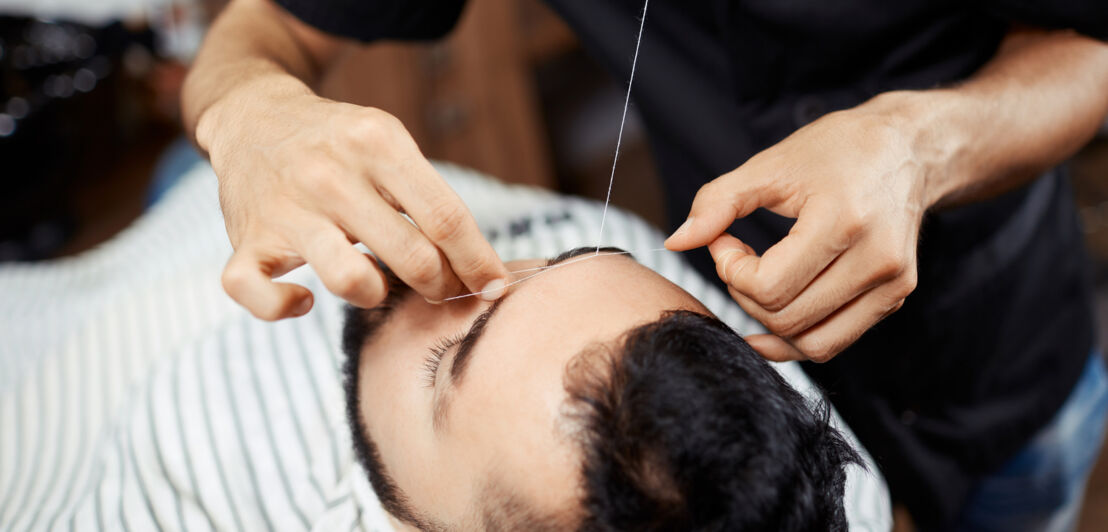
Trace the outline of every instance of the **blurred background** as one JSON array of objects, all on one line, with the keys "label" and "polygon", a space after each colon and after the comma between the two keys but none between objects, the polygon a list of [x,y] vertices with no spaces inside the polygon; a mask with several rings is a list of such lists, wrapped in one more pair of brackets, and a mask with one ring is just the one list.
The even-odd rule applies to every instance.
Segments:
[{"label": "blurred background", "polygon": [[[202,40],[204,29],[225,2],[215,0],[0,0],[0,262],[49,260],[80,253],[112,237],[152,205],[199,156],[183,138],[179,123],[178,94],[188,65]],[[614,80],[585,54],[568,28],[537,0],[471,0],[459,26],[445,41],[423,44],[381,44],[351,52],[322,86],[324,96],[385,109],[401,118],[427,156],[473,167],[502,179],[603,200],[622,109],[626,80]],[[1102,345],[1108,338],[1108,128],[1072,161],[1074,183],[1097,279]],[[632,108],[611,200],[662,226],[662,197],[643,132]],[[1095,530],[1108,520],[1108,459],[1103,456],[1090,482],[1081,530]],[[903,518],[897,528],[911,529]]]},{"label": "blurred background", "polygon": [[[0,155],[5,162],[0,217],[0,261],[47,259],[83,251],[115,233],[155,200],[191,155],[181,136],[177,106],[181,83],[207,23],[221,8],[224,0],[103,0],[105,4],[118,3],[115,11],[102,6],[91,12],[76,0],[2,0],[0,8]],[[460,25],[448,40],[425,44],[381,44],[351,52],[322,84],[322,94],[340,100],[383,108],[401,118],[428,157],[454,161],[504,179],[594,197],[605,192],[625,90],[582,52],[571,32],[537,0],[477,0],[470,3]],[[633,209],[660,224],[661,198],[639,121],[633,115],[626,132],[614,202]]]}]

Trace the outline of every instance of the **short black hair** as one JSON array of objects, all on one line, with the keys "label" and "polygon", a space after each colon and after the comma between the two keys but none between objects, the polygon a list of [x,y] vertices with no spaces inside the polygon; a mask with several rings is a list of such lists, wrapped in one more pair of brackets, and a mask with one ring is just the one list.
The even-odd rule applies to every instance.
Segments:
[{"label": "short black hair", "polygon": [[809,404],[732,329],[715,318],[687,311],[672,311],[655,322],[632,329],[614,349],[601,345],[578,354],[564,376],[571,414],[578,422],[578,441],[584,456],[581,531],[647,530],[847,530],[843,499],[847,464],[860,464],[859,456],[830,424],[827,403]]},{"label": "short black hair", "polygon": [[384,301],[376,307],[367,309],[346,305],[342,337],[342,347],[345,357],[343,368],[343,381],[346,415],[356,458],[367,473],[368,478],[382,506],[395,517],[422,530],[434,530],[442,527],[436,527],[412,508],[404,493],[398,487],[383,465],[376,445],[367,435],[367,429],[360,415],[358,374],[361,363],[361,353],[365,343],[385,322],[394,309],[412,292],[390,269],[382,268],[388,287],[388,293]]},{"label": "short black hair", "polygon": [[[485,484],[483,524],[489,530],[560,530],[576,527],[583,531],[656,530],[846,530],[846,520],[842,502],[847,464],[860,462],[858,456],[829,423],[829,410],[824,403],[810,405],[732,329],[717,319],[687,311],[671,311],[654,322],[635,327],[614,342],[594,345],[573,358],[562,379],[569,396],[565,411],[582,453],[580,508],[572,515],[542,515],[518,497],[506,496],[497,486]],[[415,510],[387,472],[359,414],[357,377],[363,345],[411,290],[386,270],[391,292],[383,305],[370,310],[347,306],[343,337],[346,413],[356,456],[384,508],[397,518],[425,531],[446,529]]]}]

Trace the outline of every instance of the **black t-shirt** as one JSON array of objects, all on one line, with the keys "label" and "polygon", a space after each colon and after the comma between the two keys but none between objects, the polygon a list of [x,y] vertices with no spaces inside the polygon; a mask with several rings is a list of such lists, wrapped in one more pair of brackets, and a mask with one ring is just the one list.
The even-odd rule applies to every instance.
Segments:
[{"label": "black t-shirt", "polygon": [[[1094,342],[1092,307],[1079,226],[1064,170],[1057,168],[1028,185],[983,203],[928,215],[920,238],[918,287],[901,310],[869,331],[859,342],[827,364],[805,366],[879,462],[896,499],[907,504],[920,526],[941,527],[958,513],[975,477],[995,469],[1052,418],[1073,387]],[[654,0],[650,6],[632,95],[647,125],[652,149],[664,181],[671,222],[682,222],[698,187],[829,111],[852,107],[881,92],[897,89],[922,89],[967,78],[991,58],[1012,23],[1049,28],[1071,28],[1101,39],[1108,37],[1108,3],[1103,0],[852,0],[848,1],[712,0],[697,1]],[[325,31],[363,40],[434,38],[447,32],[456,21],[465,0],[277,0],[292,13]],[[628,79],[642,5],[641,0],[547,0],[618,79]],[[732,232],[761,251],[785,235],[792,222],[760,210],[732,226]],[[709,256],[702,251],[690,257],[707,278],[716,278]]]}]

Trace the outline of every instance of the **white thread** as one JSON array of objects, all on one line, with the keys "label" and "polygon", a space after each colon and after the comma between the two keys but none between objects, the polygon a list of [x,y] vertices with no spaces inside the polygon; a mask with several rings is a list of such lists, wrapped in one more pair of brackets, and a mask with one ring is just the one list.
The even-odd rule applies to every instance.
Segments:
[{"label": "white thread", "polygon": [[[536,273],[529,275],[511,282],[507,284],[503,287],[492,290],[487,290],[446,298],[441,301],[446,302],[475,296],[491,292],[499,291],[537,276],[560,267],[604,256],[626,255],[634,253],[630,251],[595,253],[591,255],[585,255],[576,257],[566,261],[551,265],[515,270],[507,273],[512,274],[523,273],[535,271]],[[663,247],[647,250],[648,252],[669,251]]]},{"label": "white thread", "polygon": [[[632,88],[637,65],[637,61],[644,31],[645,22],[649,0],[645,0],[631,69],[619,132],[617,138],[617,143],[613,159],[613,163],[605,202],[602,215],[598,239],[602,239],[606,220],[606,216],[614,183],[614,177],[618,161],[621,145],[622,138],[627,117]],[[599,254],[602,246],[598,244],[595,254]]]},{"label": "white thread", "polygon": [[[600,228],[598,235],[598,241],[602,241],[608,208],[610,202],[619,155],[626,122],[633,83],[644,30],[649,0],[645,0],[634,52],[631,70],[621,120],[606,197],[602,213]],[[451,301],[475,296],[502,290],[556,268],[601,256],[630,254],[632,252],[615,252],[600,254],[603,244],[598,244],[595,253],[590,256],[584,256],[554,265],[523,269],[509,272],[509,274],[523,273],[533,271],[537,273],[512,281],[500,288],[465,294],[444,299],[443,302]],[[665,251],[665,247],[649,250],[650,252]]]}]

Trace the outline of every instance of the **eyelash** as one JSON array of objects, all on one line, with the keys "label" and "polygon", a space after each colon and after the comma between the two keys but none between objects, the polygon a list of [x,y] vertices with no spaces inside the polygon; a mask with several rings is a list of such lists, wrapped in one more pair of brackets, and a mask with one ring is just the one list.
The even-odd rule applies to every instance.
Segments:
[{"label": "eyelash", "polygon": [[445,353],[451,348],[457,345],[462,341],[463,335],[458,334],[450,337],[445,337],[438,339],[435,345],[431,347],[423,363],[424,377],[424,385],[430,388],[434,387],[435,379],[438,370]]}]

